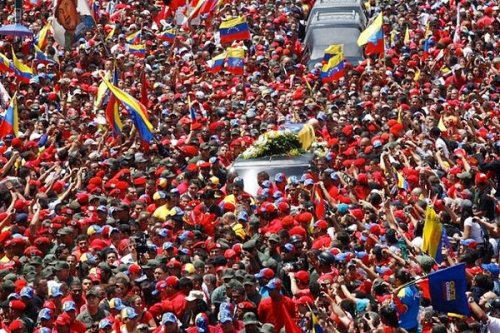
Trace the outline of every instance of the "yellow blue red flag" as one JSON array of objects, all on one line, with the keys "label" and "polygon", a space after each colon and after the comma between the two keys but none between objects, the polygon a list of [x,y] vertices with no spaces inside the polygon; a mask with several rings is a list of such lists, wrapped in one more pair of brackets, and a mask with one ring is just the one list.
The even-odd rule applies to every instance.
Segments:
[{"label": "yellow blue red flag", "polygon": [[140,29],[139,31],[138,31],[126,36],[125,38],[127,43],[132,44],[140,43],[142,34]]},{"label": "yellow blue red flag", "polygon": [[214,57],[208,61],[207,62],[207,71],[211,73],[216,73],[221,71],[224,66],[224,63],[227,55],[225,52],[221,54]]},{"label": "yellow blue red flag", "polygon": [[221,24],[219,28],[220,38],[221,43],[230,43],[237,40],[247,40],[251,38],[249,26],[245,19],[239,15],[238,17],[224,21]]},{"label": "yellow blue red flag", "polygon": [[[110,93],[110,94],[106,108],[105,113],[106,119],[112,130],[113,136],[117,136],[121,134],[123,126],[119,114],[119,103],[114,94]],[[115,63],[115,67],[113,71],[112,80],[112,84],[116,86],[118,83],[118,71]]]},{"label": "yellow blue red flag", "polygon": [[50,58],[40,49],[39,49],[37,45],[34,45],[35,53],[35,61],[46,64],[49,63],[55,63],[56,61]]},{"label": "yellow blue red flag", "polygon": [[229,72],[236,75],[243,75],[244,71],[244,61],[245,53],[243,49],[241,48],[229,48],[227,51],[226,63],[226,67],[225,69]]},{"label": "yellow blue red flag", "polygon": [[336,55],[343,52],[343,45],[341,44],[334,44],[325,49],[324,54],[323,60],[326,64],[329,60],[329,59],[335,55]]},{"label": "yellow blue red flag", "polygon": [[8,109],[7,109],[4,117],[0,116],[0,137],[4,137],[9,134],[14,134],[17,138],[19,129],[19,123],[17,103],[17,93],[15,93],[10,102]]},{"label": "yellow blue red flag", "polygon": [[169,44],[173,44],[175,40],[176,36],[176,33],[174,29],[168,29],[158,34],[157,35],[157,36],[160,40],[168,42]]},{"label": "yellow blue red flag", "polygon": [[344,57],[342,53],[336,55],[329,59],[328,63],[322,66],[320,74],[320,78],[323,83],[330,82],[338,80],[344,76]]},{"label": "yellow blue red flag", "polygon": [[0,53],[0,71],[5,72],[11,72],[15,69],[13,69],[13,65],[10,59],[7,58],[4,54]]},{"label": "yellow blue red flag", "polygon": [[357,41],[358,46],[366,45],[365,50],[365,54],[369,55],[372,54],[384,54],[384,44],[383,21],[383,15],[381,12],[376,18],[360,35]]},{"label": "yellow blue red flag", "polygon": [[33,75],[33,73],[32,68],[18,60],[13,50],[12,51],[12,63],[15,74],[18,80],[24,83],[29,83]]},{"label": "yellow blue red flag", "polygon": [[126,109],[135,125],[140,136],[143,141],[150,143],[154,139],[153,132],[153,126],[149,121],[147,117],[147,112],[146,107],[128,93],[120,89],[109,82],[107,78],[102,78],[108,88],[111,92],[117,99]]},{"label": "yellow blue red flag", "polygon": [[47,37],[49,32],[51,28],[51,23],[49,20],[48,22],[39,32],[36,38],[36,45],[40,50],[44,50],[47,44]]},{"label": "yellow blue red flag", "polygon": [[145,44],[131,44],[127,46],[127,48],[129,53],[140,58],[144,58],[146,53],[146,49]]}]

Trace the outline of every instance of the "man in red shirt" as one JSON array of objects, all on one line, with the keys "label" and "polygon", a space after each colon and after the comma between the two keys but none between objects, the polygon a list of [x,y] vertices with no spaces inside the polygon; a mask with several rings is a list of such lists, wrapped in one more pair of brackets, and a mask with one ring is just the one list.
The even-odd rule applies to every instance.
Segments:
[{"label": "man in red shirt", "polygon": [[79,333],[83,333],[86,331],[86,327],[81,321],[77,320],[76,321],[77,311],[76,303],[73,301],[65,301],[62,305],[63,312],[67,315],[69,323],[70,323],[70,331],[72,332]]},{"label": "man in red shirt", "polygon": [[166,300],[172,303],[173,311],[178,318],[182,318],[184,312],[187,305],[187,301],[185,299],[186,296],[181,289],[179,285],[179,279],[175,276],[169,276],[165,281],[165,283],[158,283],[157,285],[161,285],[161,295],[162,303],[165,303]]},{"label": "man in red shirt", "polygon": [[269,290],[269,297],[262,300],[258,308],[258,317],[264,323],[270,323],[274,325],[277,332],[284,327],[286,332],[301,332],[300,328],[295,323],[295,307],[293,302],[289,297],[281,295],[280,291],[282,287],[282,281],[277,278],[273,278],[266,286]]}]

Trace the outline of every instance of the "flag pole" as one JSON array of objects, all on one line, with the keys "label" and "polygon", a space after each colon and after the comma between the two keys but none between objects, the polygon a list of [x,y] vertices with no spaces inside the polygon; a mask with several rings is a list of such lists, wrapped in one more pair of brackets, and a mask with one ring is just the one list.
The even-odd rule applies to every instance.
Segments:
[{"label": "flag pole", "polygon": [[[402,285],[396,288],[393,292],[395,294],[400,290],[408,286],[410,286],[428,278],[434,272],[430,272],[432,273],[427,274]],[[436,261],[432,256],[426,255],[429,257],[435,262],[433,263],[439,266],[439,265]],[[448,266],[447,268],[449,268]]]}]

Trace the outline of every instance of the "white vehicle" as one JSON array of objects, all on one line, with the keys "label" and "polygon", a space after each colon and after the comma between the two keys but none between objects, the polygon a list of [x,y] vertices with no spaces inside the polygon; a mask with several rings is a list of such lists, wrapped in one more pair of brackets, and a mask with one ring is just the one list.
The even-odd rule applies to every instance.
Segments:
[{"label": "white vehicle", "polygon": [[315,16],[310,18],[310,24],[308,25],[306,35],[304,41],[304,63],[307,63],[308,68],[311,69],[318,63],[322,61],[324,54],[324,50],[332,44],[343,44],[343,50],[345,59],[355,66],[364,59],[362,48],[357,45],[357,39],[365,27],[361,22],[358,14],[354,12],[346,13],[324,13],[318,12]]}]

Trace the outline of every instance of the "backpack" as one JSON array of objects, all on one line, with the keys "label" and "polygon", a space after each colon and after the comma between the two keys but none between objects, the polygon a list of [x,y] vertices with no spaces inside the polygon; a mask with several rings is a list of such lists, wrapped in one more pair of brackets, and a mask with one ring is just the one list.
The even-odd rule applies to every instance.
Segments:
[{"label": "backpack", "polygon": [[494,255],[494,250],[492,245],[489,241],[490,237],[489,238],[489,233],[486,227],[479,223],[479,224],[481,228],[483,238],[483,242],[482,246],[479,247],[481,257],[483,258],[483,262],[488,263],[492,260],[491,259]]}]

